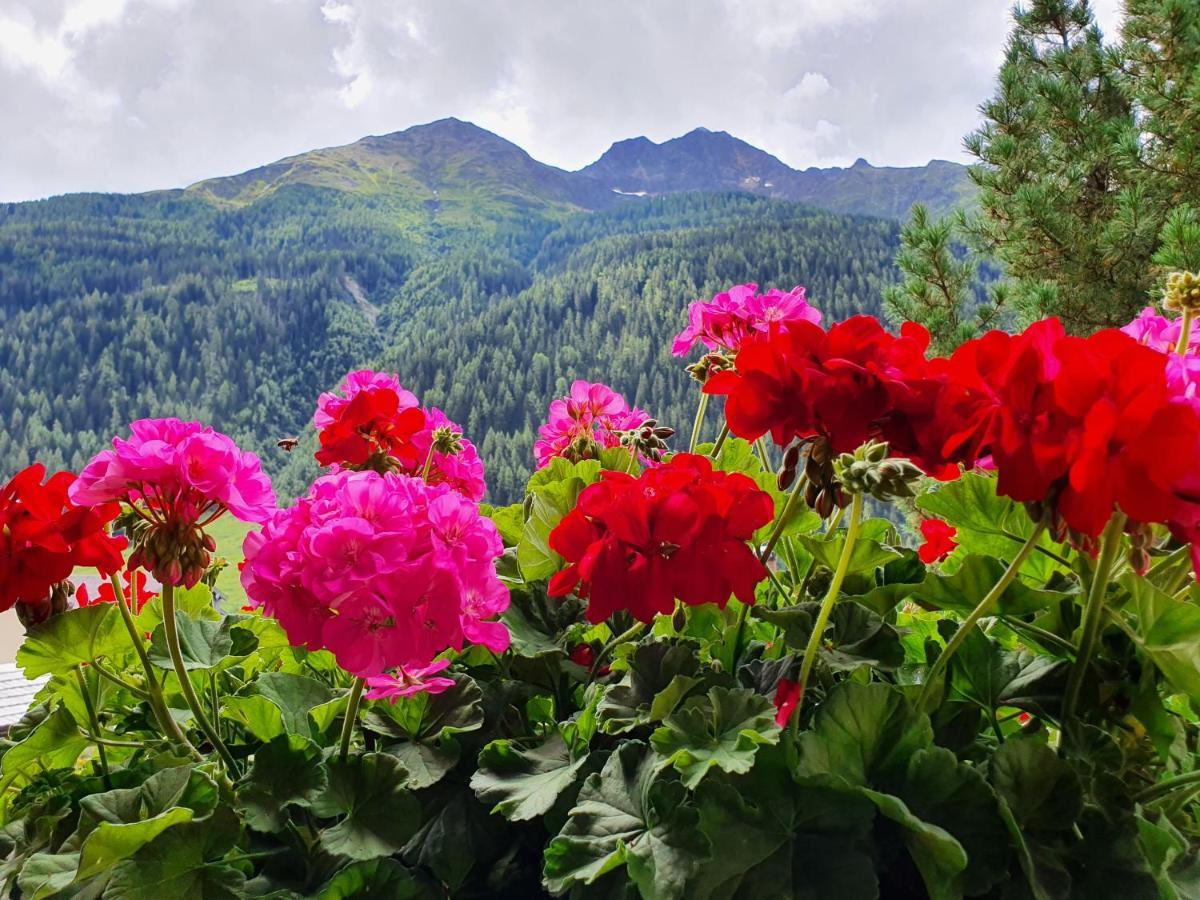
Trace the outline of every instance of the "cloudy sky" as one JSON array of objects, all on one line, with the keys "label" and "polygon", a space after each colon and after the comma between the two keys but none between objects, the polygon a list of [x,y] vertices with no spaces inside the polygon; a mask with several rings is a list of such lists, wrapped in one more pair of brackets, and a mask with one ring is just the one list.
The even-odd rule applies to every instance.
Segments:
[{"label": "cloudy sky", "polygon": [[[0,200],[20,200],[79,190],[135,191],[184,185],[206,177],[234,173],[293,153],[338,144],[450,115],[468,119],[518,143],[540,160],[571,169],[586,165],[616,140],[641,134],[660,141],[700,126],[732,132],[797,167],[846,165],[861,156],[878,165],[915,165],[936,158],[962,159],[961,138],[977,121],[977,105],[989,95],[1007,29],[1009,0],[0,0]],[[1118,0],[1099,0],[1094,5],[1106,32],[1116,26]]]}]

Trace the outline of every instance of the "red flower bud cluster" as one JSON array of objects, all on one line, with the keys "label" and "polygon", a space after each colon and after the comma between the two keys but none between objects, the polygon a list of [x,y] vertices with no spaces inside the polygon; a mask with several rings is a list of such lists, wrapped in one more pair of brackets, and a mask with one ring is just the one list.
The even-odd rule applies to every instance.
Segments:
[{"label": "red flower bud cluster", "polygon": [[713,603],[723,607],[731,594],[746,603],[753,603],[755,585],[766,577],[766,570],[746,542],[773,517],[773,500],[746,476],[714,470],[708,457],[679,453],[663,466],[648,469],[638,477],[618,472],[604,472],[601,481],[584,489],[575,507],[550,534],[550,546],[570,564],[550,582],[549,595],[562,596],[572,591],[588,599],[587,618],[600,623],[619,610],[627,610],[638,620],[649,623],[656,614],[672,612],[676,598],[689,605]]}]

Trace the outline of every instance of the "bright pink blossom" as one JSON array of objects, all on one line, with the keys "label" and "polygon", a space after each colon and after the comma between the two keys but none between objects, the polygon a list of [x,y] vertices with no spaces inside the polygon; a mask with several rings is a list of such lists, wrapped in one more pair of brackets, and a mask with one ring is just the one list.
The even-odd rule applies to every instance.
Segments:
[{"label": "bright pink blossom", "polygon": [[431,677],[446,669],[450,664],[449,659],[441,659],[426,667],[405,669],[399,667],[394,674],[369,677],[367,681],[368,690],[365,695],[367,699],[387,699],[394,703],[401,698],[423,693],[434,695],[444,692],[455,685],[454,679],[447,677]]},{"label": "bright pink blossom", "polygon": [[798,286],[787,292],[775,289],[759,295],[757,284],[749,283],[734,286],[706,301],[698,300],[691,303],[688,310],[688,326],[675,337],[672,349],[674,356],[684,356],[699,342],[709,349],[736,353],[748,337],[775,330],[786,330],[789,323],[804,321],[819,325],[821,313],[806,302],[804,287]]},{"label": "bright pink blossom", "polygon": [[638,428],[651,418],[645,411],[630,407],[624,397],[607,385],[577,380],[572,384],[569,396],[554,400],[549,407],[548,422],[539,428],[540,439],[533,445],[538,468],[546,467],[553,458],[565,455],[574,442],[592,442],[603,448],[621,447],[621,433]]},{"label": "bright pink blossom", "polygon": [[480,515],[477,507],[446,484],[429,484],[407,475],[341,470],[316,480],[308,495],[291,508],[279,512],[262,530],[246,536],[242,583],[251,602],[279,620],[294,645],[331,650],[345,670],[364,677],[382,676],[391,669],[411,674],[426,668],[444,651],[461,649],[465,641],[480,643],[499,653],[509,646],[508,629],[493,619],[508,606],[508,592],[495,572],[495,561],[504,550],[494,523]]},{"label": "bright pink blossom", "polygon": [[[469,440],[459,437],[460,450],[452,454],[434,450],[426,480],[432,483],[446,483],[459,493],[476,502],[482,500],[486,492],[484,465],[475,446]],[[424,428],[413,436],[413,443],[420,461],[410,469],[406,470],[406,474],[420,475],[424,470],[424,465],[434,441],[434,432],[443,429],[462,434],[461,427],[449,419],[443,411],[435,407],[429,407],[424,410],[426,423]]]},{"label": "bright pink blossom", "polygon": [[262,523],[275,512],[275,495],[256,455],[241,450],[231,438],[199,423],[167,418],[132,422],[130,439],[113,438],[113,449],[100,452],[88,464],[70,490],[71,501],[82,506],[120,501],[134,506],[147,528],[129,563],[132,567],[144,566],[163,583],[196,585],[209,564],[212,543],[202,530],[227,511],[245,522]]}]

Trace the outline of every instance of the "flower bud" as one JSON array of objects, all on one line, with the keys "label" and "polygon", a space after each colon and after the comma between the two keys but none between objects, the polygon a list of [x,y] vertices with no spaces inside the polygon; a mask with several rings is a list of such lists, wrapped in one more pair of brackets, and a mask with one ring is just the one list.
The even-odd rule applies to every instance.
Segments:
[{"label": "flower bud", "polygon": [[1163,301],[1163,307],[1168,310],[1182,313],[1187,312],[1194,313],[1200,311],[1200,274],[1189,272],[1177,271],[1169,274],[1167,278]]},{"label": "flower bud", "polygon": [[68,608],[70,597],[74,595],[74,585],[67,580],[54,585],[43,599],[34,603],[20,602],[16,603],[14,608],[17,614],[18,619],[27,631],[34,626],[38,625],[63,612]]}]

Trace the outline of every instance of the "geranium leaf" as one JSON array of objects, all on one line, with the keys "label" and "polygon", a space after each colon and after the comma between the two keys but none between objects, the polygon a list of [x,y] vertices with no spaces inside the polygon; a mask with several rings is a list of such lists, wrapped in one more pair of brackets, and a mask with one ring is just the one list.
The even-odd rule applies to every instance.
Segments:
[{"label": "geranium leaf", "polygon": [[573,597],[549,599],[542,585],[529,585],[511,590],[509,607],[501,614],[501,620],[508,629],[512,640],[511,649],[515,656],[536,659],[565,654],[558,641],[560,635],[582,620],[585,603]]},{"label": "geranium leaf", "polygon": [[28,779],[29,771],[35,768],[39,771],[73,767],[88,743],[80,733],[72,715],[61,705],[51,714],[34,727],[21,741],[7,750],[0,761],[0,793],[7,798],[11,787],[23,785]]},{"label": "geranium leaf", "polygon": [[974,703],[990,713],[1002,706],[1019,708],[1039,716],[1056,716],[1069,667],[1069,662],[1033,654],[1027,651],[1007,651],[976,626],[962,644],[951,663],[951,686],[950,699]]},{"label": "geranium leaf", "polygon": [[1129,592],[1132,607],[1136,614],[1135,632],[1138,645],[1176,690],[1185,693],[1194,701],[1200,701],[1200,606],[1193,602],[1177,600],[1155,587],[1145,579],[1128,575],[1119,582]]},{"label": "geranium leaf", "polygon": [[679,772],[686,787],[694,790],[711,768],[716,767],[728,773],[744,773],[750,771],[760,745],[778,743],[780,728],[775,721],[775,709],[770,701],[751,690],[714,687],[705,696],[693,697],[673,712],[653,734],[651,740],[654,750]]},{"label": "geranium leaf", "polygon": [[357,860],[364,860],[390,855],[400,850],[416,830],[420,822],[420,808],[412,794],[405,789],[407,773],[397,760],[385,753],[370,753],[341,760],[331,759],[327,762],[328,787],[310,806],[314,813],[324,818],[343,815],[342,821],[322,832],[319,845],[327,852]]},{"label": "geranium leaf", "polygon": [[383,735],[415,741],[432,741],[460,733],[476,731],[482,727],[484,720],[482,693],[474,679],[462,675],[455,677],[455,685],[438,694],[419,693],[409,697],[398,698],[395,703],[384,701],[372,703],[364,719],[364,725],[370,730]]},{"label": "geranium leaf", "polygon": [[924,881],[931,900],[956,900],[963,896],[958,876],[967,867],[967,854],[957,840],[942,828],[927,822],[914,815],[898,797],[863,788],[860,792],[875,804],[880,813],[900,826],[903,831],[903,840]]},{"label": "geranium leaf", "polygon": [[644,898],[683,898],[689,882],[711,850],[708,839],[698,830],[699,814],[686,800],[685,791],[678,782],[658,780],[654,758],[642,742],[629,741],[619,747],[600,772],[588,776],[564,827],[545,850],[544,884],[555,894],[577,884],[589,884],[624,864],[629,877],[640,889]]},{"label": "geranium leaf", "polygon": [[266,698],[259,695],[228,696],[221,699],[221,717],[244,726],[258,740],[266,742],[286,733],[283,722],[283,716],[278,706]]},{"label": "geranium leaf", "polygon": [[608,687],[598,707],[597,715],[601,731],[613,734],[625,732],[643,724],[659,721],[670,713],[701,680],[698,676],[699,662],[696,645],[689,642],[654,641],[637,645],[629,661],[629,669],[618,684]]},{"label": "geranium leaf", "polygon": [[831,778],[852,786],[865,786],[906,770],[909,761],[915,752],[932,744],[933,731],[928,717],[916,709],[899,690],[887,685],[843,682],[832,690],[817,712],[812,729],[800,735],[797,773],[800,777]]},{"label": "geranium leaf", "polygon": [[263,832],[279,831],[285,826],[288,804],[307,805],[317,799],[328,784],[328,776],[321,762],[321,750],[314,744],[299,734],[279,736],[257,750],[252,765],[237,788],[237,805],[248,827]]},{"label": "geranium leaf", "polygon": [[[900,551],[877,541],[866,537],[860,537],[854,544],[849,565],[849,572],[869,572],[900,558]],[[845,531],[840,530],[831,536],[798,536],[798,540],[819,564],[834,570],[839,562],[845,542]],[[886,521],[887,528],[891,528],[891,523]]]},{"label": "geranium leaf", "polygon": [[411,789],[420,790],[434,785],[456,766],[462,753],[459,743],[451,737],[438,741],[408,741],[391,744],[384,748],[386,752],[397,758],[408,774],[408,785]]},{"label": "geranium leaf", "polygon": [[16,655],[16,663],[30,680],[45,674],[61,674],[71,671],[77,664],[90,662],[98,658],[124,654],[129,647],[129,639],[114,604],[101,603],[91,606],[67,610],[29,629]]},{"label": "geranium leaf", "polygon": [[422,795],[426,821],[403,849],[402,857],[407,864],[429,870],[450,889],[451,896],[463,885],[475,867],[485,866],[500,852],[508,849],[511,832],[497,827],[498,823],[470,792],[462,790],[460,785],[444,782]]},{"label": "geranium leaf", "polygon": [[1005,801],[1020,829],[1028,833],[1063,832],[1071,830],[1082,811],[1082,794],[1079,779],[1073,769],[1042,741],[1032,737],[1010,739],[998,748],[990,763],[991,780],[997,792]]},{"label": "geranium leaf", "polygon": [[309,714],[311,710],[335,699],[335,692],[321,682],[307,676],[284,672],[268,672],[260,676],[255,683],[257,693],[275,705],[282,714],[282,724],[287,733],[301,735],[310,739],[314,737]]},{"label": "geranium leaf", "polygon": [[878,897],[878,886],[870,853],[869,837],[875,813],[871,802],[841,789],[793,783],[780,750],[764,747],[751,774],[729,780],[706,779],[696,793],[702,828],[714,850],[693,881],[688,894],[696,900],[729,900],[733,898],[834,898],[854,900]]},{"label": "geranium leaf", "polygon": [[[955,538],[960,548],[946,565],[949,571],[963,554],[973,554],[1010,559],[1032,533],[1034,524],[1023,507],[1007,498],[997,496],[995,489],[997,480],[994,476],[978,472],[969,472],[952,481],[937,483],[916,499],[915,504],[923,513],[946,521],[958,530]],[[1036,552],[1031,554],[1021,570],[1039,582],[1044,582],[1061,567],[1051,556]],[[1038,545],[1055,552],[1059,549],[1051,537],[1044,535]]]},{"label": "geranium leaf", "polygon": [[[865,664],[886,671],[899,667],[904,662],[904,651],[898,632],[874,612],[849,597],[836,604],[831,614],[823,641],[820,646],[821,658],[834,672],[852,671]],[[783,629],[785,643],[793,649],[802,650],[807,646],[812,626],[821,606],[818,602],[807,602],[775,610],[764,607],[754,609],[754,616]]]},{"label": "geranium leaf", "polygon": [[[232,622],[228,617],[217,620],[191,618],[177,611],[176,618],[180,649],[184,668],[189,671],[217,668],[232,651],[233,641],[231,633]],[[174,666],[167,647],[164,626],[160,624],[153,632],[149,654],[150,662],[163,669],[173,670]]]},{"label": "geranium leaf", "polygon": [[493,741],[484,747],[479,756],[479,768],[471,778],[470,785],[481,801],[492,806],[492,812],[502,815],[512,821],[524,821],[543,815],[551,809],[560,795],[574,783],[587,760],[586,753],[573,760],[564,739],[557,732],[540,746],[524,751],[508,740]]},{"label": "geranium leaf", "polygon": [[227,811],[219,811],[204,820],[191,822],[169,829],[115,867],[104,897],[114,900],[161,900],[165,897],[194,897],[206,900],[236,900],[244,896],[245,875],[239,870],[221,860],[235,844],[239,831],[236,818]]},{"label": "geranium leaf", "polygon": [[[909,597],[936,608],[966,614],[973,610],[1000,579],[1007,565],[998,558],[966,555],[957,570],[950,575],[930,571],[925,580]],[[1038,612],[1071,595],[1063,592],[1033,589],[1019,580],[1014,580],[1001,595],[994,609],[994,614],[1023,615]]]},{"label": "geranium leaf", "polygon": [[492,520],[500,534],[502,539],[506,546],[516,546],[520,541],[522,535],[524,522],[524,513],[521,502],[502,507],[496,507],[485,504],[480,505],[481,513]]},{"label": "geranium leaf", "polygon": [[[175,605],[177,613],[188,619],[203,619],[209,621],[218,621],[222,614],[214,607],[211,588],[202,583],[190,588],[176,588],[174,596]],[[136,625],[141,632],[152,632],[163,622],[162,599],[159,595],[150,599],[136,616]]]},{"label": "geranium leaf", "polygon": [[352,863],[335,874],[320,890],[317,900],[421,900],[438,896],[431,886],[420,882],[409,869],[392,859],[383,858]]},{"label": "geranium leaf", "polygon": [[518,561],[526,582],[547,580],[562,567],[562,559],[548,545],[550,533],[566,514],[574,508],[579,495],[586,486],[599,480],[601,468],[600,461],[588,460],[573,464],[562,458],[554,458],[549,465],[535,472],[529,483],[526,504],[527,513],[518,547]]}]

